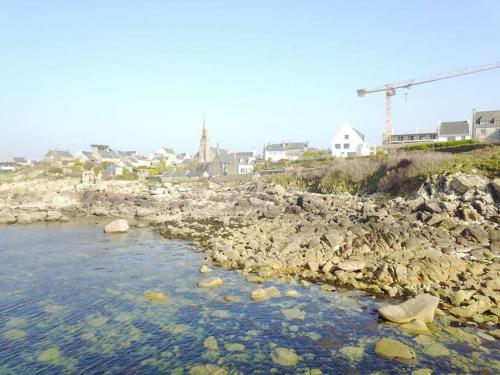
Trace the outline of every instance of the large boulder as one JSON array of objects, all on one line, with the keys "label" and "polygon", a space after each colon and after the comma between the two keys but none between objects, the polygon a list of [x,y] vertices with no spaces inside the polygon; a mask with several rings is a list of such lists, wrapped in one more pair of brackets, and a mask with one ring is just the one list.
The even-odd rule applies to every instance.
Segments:
[{"label": "large boulder", "polygon": [[125,233],[129,230],[129,226],[127,221],[123,219],[119,219],[110,223],[105,226],[104,231],[106,233]]},{"label": "large boulder", "polygon": [[451,188],[457,192],[463,194],[470,190],[475,188],[484,191],[489,182],[488,178],[478,175],[473,175],[457,174],[451,183]]},{"label": "large boulder", "polygon": [[434,318],[434,314],[439,302],[439,298],[428,294],[421,294],[398,305],[385,305],[378,309],[379,314],[385,319],[397,323],[407,323],[414,320],[420,320],[426,322],[432,322]]},{"label": "large boulder", "polygon": [[496,178],[491,182],[491,186],[493,193],[498,201],[500,201],[500,178]]},{"label": "large boulder", "polygon": [[20,213],[17,217],[17,223],[20,224],[31,224],[32,222],[31,215],[28,213]]},{"label": "large boulder", "polygon": [[63,215],[60,211],[50,210],[52,211],[48,211],[46,216],[45,219],[47,221],[59,221],[62,219]]},{"label": "large boulder", "polygon": [[16,223],[17,220],[15,216],[9,212],[3,211],[1,212],[0,213],[0,224],[12,224]]},{"label": "large boulder", "polygon": [[375,351],[377,355],[383,358],[393,360],[397,360],[403,362],[411,362],[416,360],[416,355],[415,351],[406,345],[396,340],[388,338],[381,338],[376,344]]}]

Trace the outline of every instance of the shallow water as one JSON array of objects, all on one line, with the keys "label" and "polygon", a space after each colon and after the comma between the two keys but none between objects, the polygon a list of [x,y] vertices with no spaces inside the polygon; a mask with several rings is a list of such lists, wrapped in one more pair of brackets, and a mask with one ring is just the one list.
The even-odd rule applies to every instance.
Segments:
[{"label": "shallow water", "polygon": [[[435,335],[422,339],[402,332],[395,325],[377,322],[377,300],[357,292],[323,292],[316,285],[308,288],[277,282],[265,283],[279,288],[282,296],[260,302],[252,302],[248,294],[257,287],[237,273],[213,267],[215,271],[205,276],[197,271],[203,263],[203,255],[193,250],[189,242],[167,241],[148,229],[133,229],[126,235],[104,235],[101,225],[63,225],[13,226],[0,228],[0,374],[73,373],[96,374],[121,374],[190,373],[198,365],[213,364],[232,373],[271,373],[336,374],[377,372],[399,374],[426,368],[432,369],[434,373],[494,373],[499,370],[499,349],[496,342],[482,339],[469,343],[443,332],[439,323],[434,324]],[[382,337],[393,337],[417,350],[417,362],[408,364],[381,359],[374,354],[375,341]],[[272,354],[276,346],[294,350],[299,357],[295,366],[285,366],[275,363]],[[195,286],[202,278],[220,276],[225,284],[219,289],[202,289]],[[144,298],[144,293],[149,291],[162,292],[168,296],[166,303],[152,303]],[[301,294],[298,298],[287,297],[284,292],[293,288]],[[239,299],[230,303],[223,300],[227,294]]]}]

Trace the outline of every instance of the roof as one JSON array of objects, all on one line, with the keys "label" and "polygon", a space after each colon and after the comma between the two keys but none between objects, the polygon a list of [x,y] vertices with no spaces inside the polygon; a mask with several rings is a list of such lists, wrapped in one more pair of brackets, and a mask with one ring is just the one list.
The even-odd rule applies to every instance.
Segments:
[{"label": "roof", "polygon": [[456,121],[452,122],[440,122],[439,125],[438,131],[439,135],[469,135],[469,123],[466,121]]},{"label": "roof", "polygon": [[234,154],[221,153],[221,154],[217,155],[224,164],[229,164],[236,161],[236,158]]},{"label": "roof", "polygon": [[223,149],[216,147],[210,147],[210,151],[214,153],[215,154],[219,153],[220,154],[228,154],[229,152],[229,150],[227,149]]},{"label": "roof", "polygon": [[235,154],[236,158],[240,159],[256,157],[255,156],[253,152],[238,152],[236,153]]},{"label": "roof", "polygon": [[364,141],[365,135],[356,129],[352,127],[352,130],[358,134],[360,138]]},{"label": "roof", "polygon": [[308,142],[287,142],[289,143],[269,144],[265,145],[265,151],[280,151],[299,150],[303,150],[308,147]]},{"label": "roof", "polygon": [[96,148],[100,150],[102,149],[106,149],[110,147],[107,145],[92,144],[91,146],[92,148]]},{"label": "roof", "polygon": [[27,163],[27,160],[23,157],[13,157],[11,158],[14,163]]},{"label": "roof", "polygon": [[45,156],[45,157],[58,156],[68,158],[73,158],[73,155],[68,151],[53,150],[49,150]]},{"label": "roof", "polygon": [[171,154],[175,154],[175,151],[171,148],[163,147],[162,150],[163,150],[167,153]]},{"label": "roof", "polygon": [[306,142],[296,142],[294,143],[285,143],[285,146],[286,150],[293,150],[304,149],[308,147],[308,143]]},{"label": "roof", "polygon": [[496,124],[500,124],[500,110],[495,110],[491,111],[478,111],[474,113],[474,124],[476,125],[489,124],[495,125]]},{"label": "roof", "polygon": [[120,155],[117,153],[108,148],[109,149],[99,149],[99,153],[101,157],[111,159],[120,158]]},{"label": "roof", "polygon": [[89,158],[92,157],[92,152],[86,151],[81,151],[81,154]]},{"label": "roof", "polygon": [[268,144],[265,146],[265,150],[268,151],[285,151],[285,145],[283,144]]}]

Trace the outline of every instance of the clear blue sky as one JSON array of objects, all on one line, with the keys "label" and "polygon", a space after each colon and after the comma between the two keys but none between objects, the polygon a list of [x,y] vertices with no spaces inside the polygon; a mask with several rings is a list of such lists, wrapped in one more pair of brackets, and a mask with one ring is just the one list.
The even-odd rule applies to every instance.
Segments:
[{"label": "clear blue sky", "polygon": [[[380,144],[384,121],[384,94],[373,94],[361,99],[356,96],[357,89],[500,60],[500,1],[275,1],[271,0],[239,1],[182,0],[134,1],[119,0],[51,1],[0,0],[0,161],[11,154],[40,159],[48,148],[69,149],[74,152],[89,148],[90,143],[106,143],[118,149],[150,151],[164,145],[174,147],[177,152],[192,152],[197,149],[203,117],[207,117],[210,142],[236,150],[261,149],[264,142],[309,140],[313,146],[326,148],[338,128],[347,120],[366,134],[369,143]],[[500,109],[500,69],[412,88],[406,100],[402,91],[393,99],[395,131],[434,129],[439,120],[470,120],[472,109]]]}]

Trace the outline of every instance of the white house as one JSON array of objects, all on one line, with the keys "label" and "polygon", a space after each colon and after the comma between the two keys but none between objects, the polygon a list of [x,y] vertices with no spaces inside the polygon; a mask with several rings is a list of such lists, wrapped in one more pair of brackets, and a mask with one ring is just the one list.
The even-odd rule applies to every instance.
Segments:
[{"label": "white house", "polygon": [[438,125],[438,141],[445,141],[466,140],[471,139],[470,129],[468,121],[462,121],[444,122],[440,121]]},{"label": "white house", "polygon": [[192,156],[188,153],[181,153],[176,155],[176,159],[175,164],[181,164],[189,162],[192,158]]},{"label": "white house", "polygon": [[90,161],[93,159],[93,155],[92,152],[88,151],[87,151],[80,150],[76,155],[76,159],[84,163],[85,162]]},{"label": "white house", "polygon": [[292,160],[297,160],[307,151],[309,146],[307,142],[287,142],[289,143],[268,144],[264,145],[264,159],[267,161]]},{"label": "white house", "polygon": [[332,140],[331,151],[332,149],[332,156],[337,157],[364,156],[370,155],[373,151],[365,142],[365,136],[359,131],[352,127],[349,123],[345,123]]},{"label": "white house", "polygon": [[176,163],[177,159],[177,156],[173,149],[166,147],[162,147],[157,151],[153,153],[149,156],[149,159],[154,162],[158,162],[162,160],[168,165],[172,165]]}]

